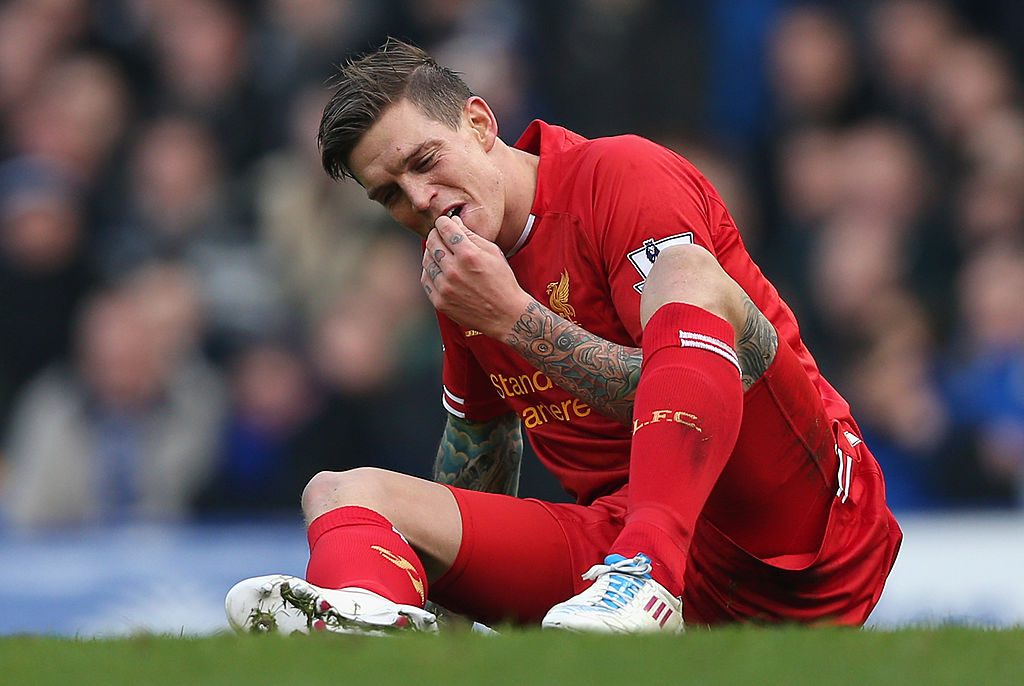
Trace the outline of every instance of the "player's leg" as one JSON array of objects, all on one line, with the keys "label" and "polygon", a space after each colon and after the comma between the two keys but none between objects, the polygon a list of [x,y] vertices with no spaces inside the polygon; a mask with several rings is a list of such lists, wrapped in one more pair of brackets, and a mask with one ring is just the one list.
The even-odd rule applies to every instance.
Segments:
[{"label": "player's leg", "polygon": [[[404,558],[411,548],[417,563],[422,565],[422,582],[438,578],[451,566],[460,547],[462,530],[459,508],[450,490],[438,483],[399,473],[370,467],[365,467],[341,472],[322,472],[313,477],[302,494],[302,509],[308,525],[311,556],[307,574],[311,581],[337,584],[346,575],[380,577],[376,570],[396,567],[372,547],[391,547]],[[403,572],[388,589],[389,595],[400,595],[408,599],[408,580]],[[365,554],[370,574],[354,568],[353,557],[362,556],[363,538],[372,554]],[[360,542],[349,540],[359,533]]]},{"label": "player's leg", "polygon": [[[729,459],[741,424],[743,387],[736,345],[738,334],[744,332],[747,297],[740,287],[724,272],[713,255],[699,246],[677,246],[661,252],[646,282],[641,305],[644,363],[634,405],[634,431],[631,452],[628,509],[624,528],[609,550],[607,577],[615,583],[599,579],[593,588],[551,610],[544,625],[573,629],[667,628],[660,623],[668,605],[678,618],[689,547],[697,520]],[[774,337],[764,339],[748,374],[755,374],[772,359]]]},{"label": "player's leg", "polygon": [[604,497],[589,507],[563,503],[556,504],[460,489],[452,489],[461,510],[463,531],[462,544],[451,569],[432,585],[431,599],[445,607],[488,624],[506,622],[529,624],[538,622],[552,605],[582,589],[581,575],[590,567],[590,561],[601,556],[621,528],[626,496],[617,494]]},{"label": "player's leg", "polygon": [[899,528],[886,506],[879,467],[856,434],[856,427],[830,418],[819,391],[788,344],[781,340],[773,363],[745,395],[743,425],[732,455],[703,510],[690,551],[689,566],[700,573],[687,576],[684,592],[688,620],[709,624],[738,621],[863,624],[878,600],[902,538]]},{"label": "player's leg", "polygon": [[[658,338],[668,322],[669,346],[647,365],[640,384],[646,396],[656,404],[683,398],[672,382],[654,383],[656,374],[680,384],[694,375],[689,366],[700,364],[701,348],[687,350],[687,344],[708,343],[707,332],[688,331],[679,316],[695,308],[727,320],[735,333],[735,350],[744,397],[741,411],[717,415],[723,426],[734,428],[729,440],[720,441],[714,469],[700,464],[699,454],[681,445],[677,455],[693,455],[702,476],[696,491],[692,482],[680,484],[686,491],[684,508],[668,507],[688,528],[678,531],[686,541],[693,535],[690,525],[696,513],[713,514],[726,532],[749,551],[761,556],[790,555],[816,551],[820,542],[835,485],[835,458],[829,420],[818,391],[789,345],[779,340],[773,326],[709,253],[698,246],[682,246],[660,256],[646,286],[641,311],[645,332],[645,350],[659,346]],[[674,468],[649,440],[652,434],[667,439],[674,433],[690,436],[692,432],[656,427],[654,432],[639,431],[634,438],[630,484],[635,495],[639,479],[655,477],[649,490],[631,500],[630,519],[642,500],[672,504],[674,495],[664,485],[665,470]],[[715,396],[730,392],[735,399],[735,375],[729,374],[710,380],[708,392]],[[733,343],[722,326],[720,343]],[[702,444],[714,441],[702,433]],[[638,422],[644,421],[640,412],[635,412]],[[637,410],[647,412],[640,401]],[[674,522],[662,519],[666,527]]]},{"label": "player's leg", "polygon": [[280,630],[326,629],[337,630],[358,629],[378,625],[429,628],[434,618],[422,610],[428,593],[428,578],[437,578],[452,565],[461,543],[461,519],[455,499],[445,486],[409,476],[370,467],[342,472],[321,472],[308,483],[301,500],[308,523],[310,558],[305,580],[279,575],[245,580],[230,591],[226,603],[230,621],[239,629],[267,630],[272,623]]}]

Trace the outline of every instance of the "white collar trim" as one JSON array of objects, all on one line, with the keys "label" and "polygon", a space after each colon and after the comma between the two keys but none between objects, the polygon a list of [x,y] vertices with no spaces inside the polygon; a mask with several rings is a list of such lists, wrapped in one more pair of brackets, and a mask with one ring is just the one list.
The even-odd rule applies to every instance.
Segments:
[{"label": "white collar trim", "polygon": [[530,214],[523,231],[517,242],[504,257],[509,258],[516,254],[522,247],[529,237],[532,231],[536,217],[532,214]]}]

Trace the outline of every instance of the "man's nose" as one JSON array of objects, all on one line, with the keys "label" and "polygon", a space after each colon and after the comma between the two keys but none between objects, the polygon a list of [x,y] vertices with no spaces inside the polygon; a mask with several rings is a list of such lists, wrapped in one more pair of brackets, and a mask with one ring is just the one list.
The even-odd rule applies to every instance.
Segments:
[{"label": "man's nose", "polygon": [[413,208],[419,212],[424,212],[430,209],[434,193],[432,186],[428,183],[421,181],[412,181],[407,184],[406,193]]}]

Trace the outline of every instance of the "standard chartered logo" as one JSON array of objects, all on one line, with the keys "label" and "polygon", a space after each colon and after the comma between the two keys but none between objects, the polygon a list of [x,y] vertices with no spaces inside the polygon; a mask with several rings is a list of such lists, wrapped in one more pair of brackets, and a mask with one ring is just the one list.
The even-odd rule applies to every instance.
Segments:
[{"label": "standard chartered logo", "polygon": [[531,374],[526,374],[508,377],[500,374],[491,374],[490,379],[498,394],[503,399],[551,389],[554,385],[550,378],[538,370]]},{"label": "standard chartered logo", "polygon": [[577,418],[589,416],[593,410],[590,405],[575,398],[549,403],[540,403],[526,407],[520,413],[523,422],[528,430],[547,423],[552,420],[564,422],[570,422]]},{"label": "standard chartered logo", "polygon": [[[589,416],[593,410],[588,404],[575,398],[569,398],[554,402],[542,402],[528,406],[520,410],[520,415],[527,429],[532,429],[552,421],[568,422],[575,419]],[[503,399],[513,398],[550,390],[555,386],[551,379],[538,370],[530,374],[507,376],[500,374],[491,374],[489,378],[499,396]]]}]

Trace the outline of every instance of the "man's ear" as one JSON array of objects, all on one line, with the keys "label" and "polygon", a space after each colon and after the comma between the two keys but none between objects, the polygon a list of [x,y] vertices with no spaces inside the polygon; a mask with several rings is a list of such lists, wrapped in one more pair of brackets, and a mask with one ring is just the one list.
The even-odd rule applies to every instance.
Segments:
[{"label": "man's ear", "polygon": [[498,126],[496,118],[486,101],[478,96],[471,96],[465,103],[463,111],[464,122],[470,127],[475,137],[481,144],[488,153],[494,145],[498,137]]}]

